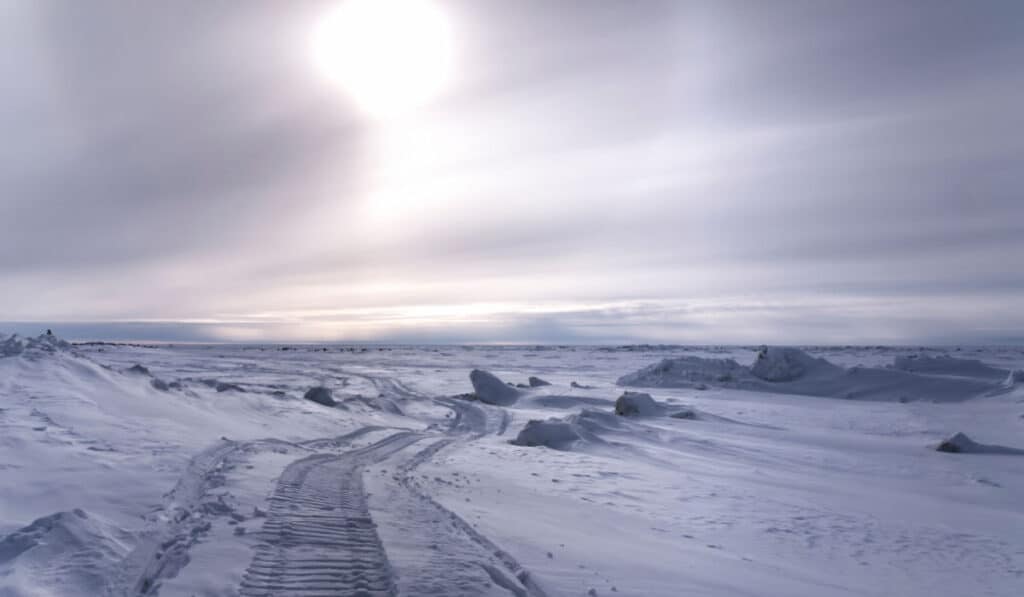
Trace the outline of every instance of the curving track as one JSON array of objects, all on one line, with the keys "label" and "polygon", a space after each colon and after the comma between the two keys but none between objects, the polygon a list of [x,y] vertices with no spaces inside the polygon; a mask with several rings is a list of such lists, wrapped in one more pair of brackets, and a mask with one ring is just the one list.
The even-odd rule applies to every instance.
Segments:
[{"label": "curving track", "polygon": [[391,596],[397,594],[394,576],[370,515],[360,469],[367,464],[381,460],[417,441],[421,436],[410,432],[400,432],[364,448],[341,455],[314,455],[294,462],[282,473],[271,501],[269,514],[261,532],[261,542],[256,548],[256,554],[245,575],[240,593],[244,597],[349,595],[355,597]]}]

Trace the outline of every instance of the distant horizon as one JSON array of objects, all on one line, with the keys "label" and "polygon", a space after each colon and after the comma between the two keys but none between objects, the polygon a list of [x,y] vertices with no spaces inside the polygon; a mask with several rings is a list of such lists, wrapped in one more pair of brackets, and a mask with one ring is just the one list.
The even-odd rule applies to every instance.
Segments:
[{"label": "distant horizon", "polygon": [[[818,341],[810,339],[802,341],[739,340],[723,341],[690,339],[600,338],[586,338],[533,340],[528,338],[508,339],[460,338],[453,336],[443,339],[432,339],[423,337],[349,338],[281,338],[225,339],[203,332],[201,326],[179,322],[163,322],[158,325],[148,322],[0,322],[0,337],[12,334],[33,338],[50,330],[58,337],[73,343],[151,344],[158,345],[237,345],[314,346],[318,345],[385,346],[511,346],[519,347],[544,346],[616,347],[621,346],[714,347],[800,346],[809,347],[875,347],[910,348],[914,347],[949,348],[1015,347],[1024,345],[1024,338],[1005,337],[986,340],[964,341],[934,339],[929,341]],[[133,335],[142,329],[151,329],[150,335]]]}]

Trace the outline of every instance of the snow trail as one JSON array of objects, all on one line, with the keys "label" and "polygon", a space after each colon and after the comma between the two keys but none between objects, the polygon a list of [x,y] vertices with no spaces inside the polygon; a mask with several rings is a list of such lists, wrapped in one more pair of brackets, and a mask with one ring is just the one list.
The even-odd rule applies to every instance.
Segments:
[{"label": "snow trail", "polygon": [[272,498],[269,514],[261,532],[262,540],[242,582],[240,593],[243,597],[347,595],[371,597],[396,595],[393,573],[369,512],[361,471],[365,465],[385,458],[419,440],[421,435],[410,432],[399,432],[366,447],[341,455],[314,455],[295,461],[283,471]]}]

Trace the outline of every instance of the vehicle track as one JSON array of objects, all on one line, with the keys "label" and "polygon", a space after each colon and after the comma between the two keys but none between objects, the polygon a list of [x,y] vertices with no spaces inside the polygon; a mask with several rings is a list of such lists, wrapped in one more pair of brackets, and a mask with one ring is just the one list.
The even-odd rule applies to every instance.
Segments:
[{"label": "vehicle track", "polygon": [[293,597],[347,596],[358,597],[380,597],[397,595],[395,577],[370,515],[361,470],[367,464],[384,459],[421,439],[420,433],[399,432],[369,446],[341,455],[314,455],[295,461],[285,469],[278,482],[253,560],[244,576],[240,591],[242,597],[288,596]]}]

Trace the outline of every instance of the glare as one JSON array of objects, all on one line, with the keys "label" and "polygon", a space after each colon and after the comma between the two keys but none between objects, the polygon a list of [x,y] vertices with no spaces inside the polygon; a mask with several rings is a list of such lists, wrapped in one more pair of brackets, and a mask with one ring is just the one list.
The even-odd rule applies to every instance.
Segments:
[{"label": "glare", "polygon": [[430,0],[346,0],[322,17],[315,29],[312,40],[313,59],[318,70],[329,80],[337,84],[365,111],[375,117],[385,118],[406,113],[428,102],[443,90],[452,75],[452,39],[449,22],[441,10]]}]

